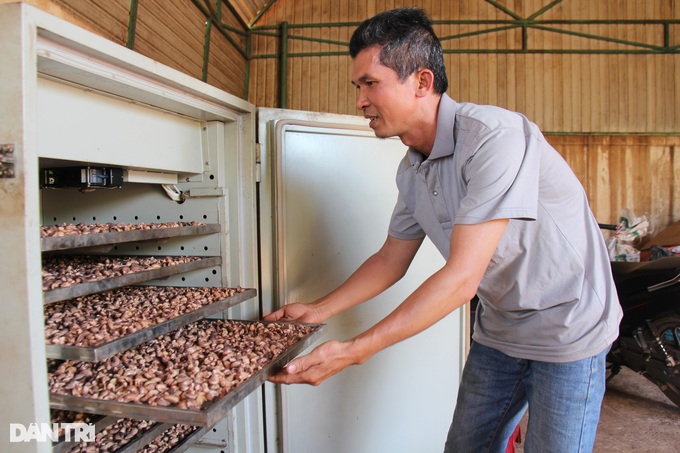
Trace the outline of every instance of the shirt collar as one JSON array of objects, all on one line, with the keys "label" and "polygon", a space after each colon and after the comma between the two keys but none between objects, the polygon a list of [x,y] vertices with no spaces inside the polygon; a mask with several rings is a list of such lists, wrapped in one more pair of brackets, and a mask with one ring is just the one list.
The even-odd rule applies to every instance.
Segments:
[{"label": "shirt collar", "polygon": [[[438,108],[437,127],[435,142],[428,159],[431,160],[451,155],[453,154],[455,144],[453,130],[454,130],[455,114],[457,103],[445,93],[442,94]],[[418,164],[425,160],[425,156],[416,150],[409,148],[409,157],[412,164]]]}]

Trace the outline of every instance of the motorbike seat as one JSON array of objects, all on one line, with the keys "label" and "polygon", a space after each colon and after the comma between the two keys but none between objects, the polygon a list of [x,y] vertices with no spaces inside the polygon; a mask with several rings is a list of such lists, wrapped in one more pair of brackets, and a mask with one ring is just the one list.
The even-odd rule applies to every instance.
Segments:
[{"label": "motorbike seat", "polygon": [[670,283],[677,284],[677,280],[680,273],[680,256],[673,256],[645,262],[611,262],[611,267],[614,280],[620,297],[625,294],[630,294],[640,291],[647,292],[648,289],[663,283]]},{"label": "motorbike seat", "polygon": [[612,269],[615,274],[624,275],[632,274],[633,273],[646,271],[653,272],[664,270],[671,270],[676,269],[680,270],[680,256],[673,256],[671,257],[666,257],[651,261],[637,262],[611,262]]}]

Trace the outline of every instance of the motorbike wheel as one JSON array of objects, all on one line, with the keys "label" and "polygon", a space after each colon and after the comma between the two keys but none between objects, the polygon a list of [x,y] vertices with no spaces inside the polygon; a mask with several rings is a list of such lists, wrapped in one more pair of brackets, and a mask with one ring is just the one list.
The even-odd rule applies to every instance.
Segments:
[{"label": "motorbike wheel", "polygon": [[[680,314],[674,313],[674,314],[656,319],[650,322],[655,334],[661,341],[668,354],[672,356],[675,361],[674,371],[680,374]],[[656,384],[671,401],[680,408],[680,387],[666,381],[661,381],[648,373],[643,373],[645,377]],[[654,355],[661,359],[661,352],[657,351]]]}]

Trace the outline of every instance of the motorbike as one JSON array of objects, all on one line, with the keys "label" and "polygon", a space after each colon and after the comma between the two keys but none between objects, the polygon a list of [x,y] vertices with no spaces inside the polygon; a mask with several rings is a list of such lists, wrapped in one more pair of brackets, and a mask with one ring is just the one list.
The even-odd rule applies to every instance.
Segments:
[{"label": "motorbike", "polygon": [[[609,373],[608,381],[618,374],[624,366],[640,374],[658,386],[668,399],[680,408],[680,256],[667,256],[652,261],[636,262],[611,262],[612,271],[623,313],[623,317],[619,329],[619,337],[614,343],[607,357]],[[599,225],[604,229],[616,229],[608,225]]]}]

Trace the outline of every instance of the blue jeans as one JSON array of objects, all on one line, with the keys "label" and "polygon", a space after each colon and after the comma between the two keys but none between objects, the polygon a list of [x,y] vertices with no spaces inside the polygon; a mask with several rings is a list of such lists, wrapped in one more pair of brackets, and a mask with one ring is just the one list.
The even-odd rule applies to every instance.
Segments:
[{"label": "blue jeans", "polygon": [[578,361],[565,363],[552,363],[513,358],[494,349],[473,342],[464,370],[453,421],[449,431],[444,453],[505,453],[509,438],[527,409],[530,409],[524,449],[525,453],[583,453],[592,451],[605,389],[606,350],[594,357]]}]

